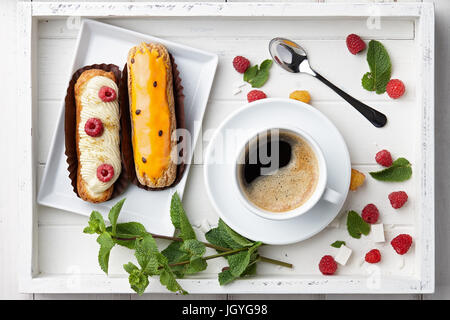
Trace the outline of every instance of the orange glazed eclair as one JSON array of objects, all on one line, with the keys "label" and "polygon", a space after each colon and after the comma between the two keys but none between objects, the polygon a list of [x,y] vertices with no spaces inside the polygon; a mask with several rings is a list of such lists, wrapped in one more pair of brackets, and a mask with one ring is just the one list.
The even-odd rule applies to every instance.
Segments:
[{"label": "orange glazed eclair", "polygon": [[130,49],[127,60],[128,76],[128,89],[132,134],[133,154],[137,178],[141,184],[154,188],[160,188],[170,186],[176,178],[177,164],[177,152],[176,140],[171,137],[176,129],[176,119],[173,92],[173,79],[171,63],[169,53],[163,45],[155,43],[142,43]]}]

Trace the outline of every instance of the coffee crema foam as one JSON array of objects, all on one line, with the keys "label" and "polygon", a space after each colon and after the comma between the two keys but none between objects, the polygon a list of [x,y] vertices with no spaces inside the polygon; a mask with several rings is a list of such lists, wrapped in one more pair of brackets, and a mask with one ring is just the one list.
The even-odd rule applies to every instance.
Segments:
[{"label": "coffee crema foam", "polygon": [[287,142],[291,145],[291,161],[285,166],[280,168],[270,175],[262,175],[258,177],[250,183],[243,183],[243,191],[247,198],[255,205],[261,209],[276,213],[292,210],[301,206],[312,196],[317,186],[319,175],[318,161],[314,152],[309,144],[299,136],[289,133],[280,133],[279,140]]}]

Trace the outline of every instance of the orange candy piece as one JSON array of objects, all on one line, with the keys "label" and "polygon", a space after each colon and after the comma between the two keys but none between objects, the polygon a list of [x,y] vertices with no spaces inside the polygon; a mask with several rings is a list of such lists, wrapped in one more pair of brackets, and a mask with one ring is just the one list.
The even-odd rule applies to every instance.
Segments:
[{"label": "orange candy piece", "polygon": [[289,96],[290,99],[292,99],[300,101],[305,103],[309,103],[311,99],[309,92],[305,90],[295,90],[297,91],[293,91]]},{"label": "orange candy piece", "polygon": [[351,176],[350,189],[351,191],[355,191],[364,183],[365,179],[365,175],[357,170],[355,169],[351,169]]}]

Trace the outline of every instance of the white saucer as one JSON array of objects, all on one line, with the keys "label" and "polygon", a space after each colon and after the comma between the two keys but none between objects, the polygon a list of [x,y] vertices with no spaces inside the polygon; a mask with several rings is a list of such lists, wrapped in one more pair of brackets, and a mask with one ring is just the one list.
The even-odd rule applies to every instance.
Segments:
[{"label": "white saucer", "polygon": [[[229,116],[220,126],[215,133],[209,144],[206,154],[204,169],[205,182],[208,195],[215,209],[224,222],[236,231],[247,238],[275,245],[289,244],[301,241],[311,237],[321,231],[337,216],[343,205],[349,189],[351,173],[351,166],[349,154],[345,141],[333,123],[314,107],[304,103],[290,99],[275,99],[269,98],[253,102],[243,107]],[[298,217],[287,220],[271,220],[260,217],[248,210],[238,198],[231,172],[235,163],[236,148],[246,139],[250,139],[253,133],[269,127],[282,127],[286,125],[297,126],[312,136],[322,150],[327,164],[328,174],[328,181],[327,186],[342,194],[342,201],[336,204],[321,200],[309,211]],[[226,138],[234,129],[244,132],[237,143],[227,143],[231,140]],[[226,161],[218,161],[221,155],[227,156]]]}]

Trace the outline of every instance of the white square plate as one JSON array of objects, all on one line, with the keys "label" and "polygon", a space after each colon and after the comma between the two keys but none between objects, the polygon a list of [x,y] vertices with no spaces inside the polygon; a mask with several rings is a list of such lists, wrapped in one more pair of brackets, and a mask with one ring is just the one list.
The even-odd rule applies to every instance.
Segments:
[{"label": "white square plate", "polygon": [[[166,46],[175,59],[179,69],[185,96],[185,115],[186,127],[191,134],[191,149],[192,151],[199,135],[199,130],[206,107],[218,61],[217,55],[147,35],[91,20],[84,20],[79,34],[72,68],[69,79],[76,70],[84,66],[99,63],[113,63],[123,69],[129,49],[143,41],[150,42],[158,42]],[[108,210],[121,198],[127,197],[120,217],[120,221],[130,221],[135,220],[144,224],[148,231],[169,236],[174,230],[168,214],[171,196],[176,190],[182,197],[190,167],[188,163],[182,179],[175,187],[160,191],[146,191],[131,184],[124,194],[119,197],[100,204],[92,204],[84,201],[77,197],[72,188],[68,174],[65,152],[64,133],[64,101],[63,101],[58,122],[38,195],[38,203],[44,205],[69,211],[88,216],[92,210],[97,210],[106,215]]]}]

